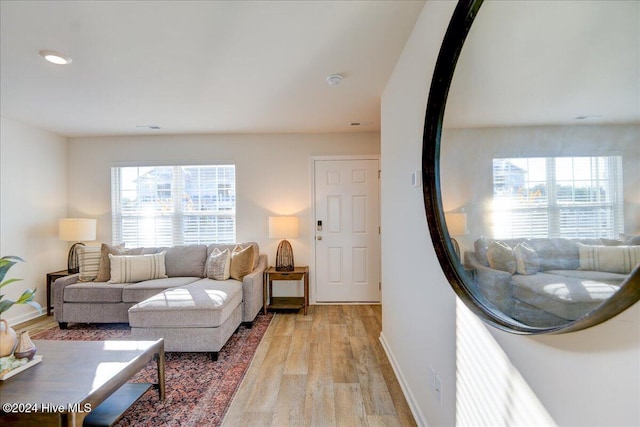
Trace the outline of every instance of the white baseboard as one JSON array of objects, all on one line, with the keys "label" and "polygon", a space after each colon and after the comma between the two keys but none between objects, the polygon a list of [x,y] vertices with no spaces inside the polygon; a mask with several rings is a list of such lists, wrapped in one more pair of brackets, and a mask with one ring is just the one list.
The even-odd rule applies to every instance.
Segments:
[{"label": "white baseboard", "polygon": [[406,381],[386,340],[383,332],[381,332],[379,339],[386,354],[390,362],[392,368],[396,376],[416,422],[419,427],[429,427],[427,422],[420,410],[411,391],[408,386]]},{"label": "white baseboard", "polygon": [[11,327],[37,318],[42,316],[46,316],[46,310],[43,306],[43,313],[41,314],[34,310],[31,312],[22,314],[22,315],[7,319],[5,319]]}]

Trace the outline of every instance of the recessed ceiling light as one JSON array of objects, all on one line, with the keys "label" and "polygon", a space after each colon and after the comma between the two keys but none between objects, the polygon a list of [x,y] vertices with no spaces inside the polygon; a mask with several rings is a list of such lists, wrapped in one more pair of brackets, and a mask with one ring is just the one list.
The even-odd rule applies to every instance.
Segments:
[{"label": "recessed ceiling light", "polygon": [[60,53],[53,51],[46,50],[42,50],[38,52],[45,60],[51,63],[59,65],[66,65],[72,62],[72,59]]},{"label": "recessed ceiling light", "polygon": [[340,74],[332,74],[326,77],[326,79],[327,83],[331,86],[335,86],[339,85],[342,81],[344,77]]}]

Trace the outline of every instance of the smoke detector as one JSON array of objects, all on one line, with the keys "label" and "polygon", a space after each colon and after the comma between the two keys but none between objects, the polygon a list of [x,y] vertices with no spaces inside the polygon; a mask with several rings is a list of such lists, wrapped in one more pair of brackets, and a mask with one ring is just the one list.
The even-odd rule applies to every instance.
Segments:
[{"label": "smoke detector", "polygon": [[326,80],[329,86],[335,86],[339,85],[342,81],[344,77],[340,74],[332,74],[328,76],[327,75]]}]

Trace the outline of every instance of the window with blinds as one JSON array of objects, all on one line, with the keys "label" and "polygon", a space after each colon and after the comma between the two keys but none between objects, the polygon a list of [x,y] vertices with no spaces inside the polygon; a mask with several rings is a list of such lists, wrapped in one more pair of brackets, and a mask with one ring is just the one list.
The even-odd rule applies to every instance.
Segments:
[{"label": "window with blinds", "polygon": [[624,230],[623,219],[622,156],[600,156],[594,157],[501,158],[493,159],[493,230],[494,238],[523,238],[546,237],[584,238],[615,238]]},{"label": "window with blinds", "polygon": [[114,243],[126,243],[126,247],[157,246],[169,246],[181,244],[212,243],[231,243],[235,241],[236,228],[235,215],[236,211],[235,174],[235,165],[189,165],[185,166],[153,166],[111,167],[112,201],[112,238]]}]

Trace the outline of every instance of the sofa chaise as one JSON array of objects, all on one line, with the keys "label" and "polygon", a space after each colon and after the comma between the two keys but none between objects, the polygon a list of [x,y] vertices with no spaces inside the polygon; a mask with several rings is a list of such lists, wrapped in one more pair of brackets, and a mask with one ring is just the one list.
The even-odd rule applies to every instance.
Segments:
[{"label": "sofa chaise", "polygon": [[[238,327],[243,323],[249,327],[262,307],[263,273],[267,265],[267,256],[260,253],[256,242],[238,244],[187,245],[170,247],[124,249],[116,246],[84,247],[80,255],[80,273],[58,279],[54,283],[54,315],[62,330],[70,323],[129,323],[132,328],[131,338],[141,340],[153,340],[164,337],[166,351],[211,352],[215,360],[218,352]],[[83,271],[83,259],[89,264],[97,265],[96,257],[100,258],[98,270],[103,270],[107,258],[110,275],[107,281],[99,272],[94,276]],[[211,273],[211,261],[215,258],[224,271]],[[135,265],[139,261],[151,266],[152,273]],[[233,274],[234,266],[241,268]],[[94,262],[87,261],[94,257]]]}]

